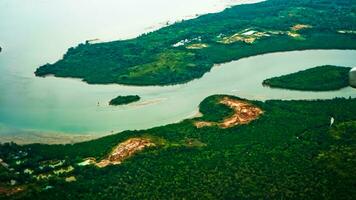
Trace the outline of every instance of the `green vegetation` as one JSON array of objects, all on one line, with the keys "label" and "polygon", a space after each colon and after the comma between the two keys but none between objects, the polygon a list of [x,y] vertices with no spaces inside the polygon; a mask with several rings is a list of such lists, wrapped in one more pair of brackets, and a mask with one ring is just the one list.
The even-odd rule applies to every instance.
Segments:
[{"label": "green vegetation", "polygon": [[[356,99],[339,98],[331,100],[297,101],[268,100],[264,102],[248,101],[265,111],[260,117],[248,124],[222,129],[217,126],[197,128],[194,123],[201,120],[219,122],[234,113],[229,107],[219,103],[224,95],[215,95],[205,99],[200,106],[201,117],[147,130],[127,131],[90,141],[64,145],[54,145],[34,144],[21,146],[13,144],[0,144],[0,199],[182,199],[356,199],[356,175],[353,171],[356,166]],[[50,74],[62,77],[78,77],[90,83],[114,83],[144,85],[159,85],[181,83],[200,77],[215,64],[270,52],[310,49],[356,49],[356,5],[356,0],[270,0],[259,4],[235,6],[220,13],[204,15],[196,19],[184,21],[134,39],[95,44],[86,43],[69,49],[61,61],[40,67],[35,74],[39,76]],[[93,165],[77,164],[86,161],[103,159],[120,143],[134,137],[148,138],[156,145],[147,148],[126,159],[120,164],[99,168]],[[327,77],[335,77],[338,73],[328,70]],[[309,77],[302,75],[303,83],[310,83]],[[119,97],[118,102],[128,102],[127,97]],[[335,123],[330,127],[330,117],[335,117]]]},{"label": "green vegetation", "polygon": [[349,72],[351,68],[326,65],[325,66],[321,66],[290,74],[272,78],[264,80],[263,85],[275,88],[281,88],[294,90],[313,91],[324,91],[337,90],[349,86]]},{"label": "green vegetation", "polygon": [[50,74],[60,77],[75,77],[80,78],[89,83],[97,83],[101,84],[112,83],[139,85],[159,85],[183,83],[199,77],[211,69],[214,64],[222,63],[246,57],[272,52],[311,49],[356,49],[356,0],[269,0],[256,4],[235,6],[218,13],[204,15],[194,19],[181,22],[138,37],[133,39],[94,44],[86,43],[69,49],[62,59],[53,64],[47,64],[39,68],[35,72],[37,76],[44,76]]},{"label": "green vegetation", "polygon": [[[189,119],[179,123],[140,131],[128,131],[91,141],[65,145],[45,145],[37,144],[21,146],[14,144],[4,144],[0,146],[0,156],[14,170],[10,171],[0,169],[0,188],[9,187],[19,187],[25,189],[8,197],[1,196],[5,199],[115,199],[351,199],[356,198],[354,187],[356,180],[354,170],[356,166],[356,137],[356,99],[332,99],[334,100],[292,101],[270,100],[265,102],[253,101],[249,102],[264,110],[264,114],[258,119],[248,124],[225,129],[214,127],[196,128],[193,124],[197,119]],[[138,153],[121,164],[99,168],[92,165],[78,166],[85,158],[92,157],[98,160],[105,157],[116,145],[133,137],[153,138],[157,146],[148,148]],[[229,111],[225,110],[220,113],[214,112],[220,109],[221,104],[217,104],[223,95],[207,97],[200,106],[204,119],[221,120],[223,113],[229,115]],[[38,180],[34,178],[41,174],[52,174],[54,170],[65,169],[72,165],[75,170],[58,175]],[[76,181],[66,183],[65,178],[75,176]],[[335,117],[335,124],[330,127],[330,116]],[[13,179],[18,183],[14,186],[9,186],[9,181]],[[23,172],[28,168],[34,171],[31,175]],[[57,161],[63,161],[60,166]]]},{"label": "green vegetation", "polygon": [[113,99],[109,102],[109,105],[122,105],[132,103],[140,100],[140,97],[137,95],[130,95],[126,96],[119,96]]},{"label": "green vegetation", "polygon": [[199,111],[204,115],[199,119],[206,121],[219,122],[223,121],[224,118],[231,116],[234,112],[232,109],[225,105],[220,103],[216,103],[221,99],[221,95],[215,95],[207,98],[202,101],[199,107]]}]

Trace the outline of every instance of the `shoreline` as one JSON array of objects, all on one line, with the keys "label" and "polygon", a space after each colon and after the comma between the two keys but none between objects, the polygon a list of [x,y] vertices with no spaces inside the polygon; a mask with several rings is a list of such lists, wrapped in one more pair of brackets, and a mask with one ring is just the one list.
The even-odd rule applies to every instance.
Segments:
[{"label": "shoreline", "polygon": [[183,85],[187,84],[192,81],[200,79],[208,73],[210,73],[212,69],[216,67],[220,67],[222,65],[227,64],[249,58],[261,56],[270,54],[274,54],[292,52],[312,51],[335,50],[345,51],[349,50],[356,51],[356,47],[355,49],[349,48],[329,48],[331,49],[325,48],[314,48],[306,49],[308,48],[304,49],[286,50],[279,51],[275,51],[269,52],[253,55],[242,57],[238,59],[220,63],[214,63],[210,70],[206,72],[200,77],[195,78],[190,80],[178,83],[166,84],[162,85],[156,84],[150,85],[152,84],[144,84],[140,85],[116,83],[90,83],[86,81],[82,78],[74,77],[66,76],[68,77],[58,76],[54,75],[56,74],[48,74],[41,76],[36,76],[35,74],[35,77],[40,78],[53,78],[64,79],[68,79],[81,82],[89,85],[106,86],[115,86],[136,87],[169,87]]},{"label": "shoreline", "polygon": [[[82,133],[84,134],[77,133],[73,134],[65,132],[47,131],[40,130],[20,129],[14,128],[8,129],[6,126],[3,131],[0,123],[0,143],[13,142],[20,144],[30,144],[34,143],[49,144],[64,144],[81,142],[95,139],[109,135],[114,134],[121,132],[122,131],[117,131],[102,133]],[[251,4],[261,2],[266,0],[232,0],[223,2],[216,4],[212,6],[204,12],[197,12],[193,14],[187,15],[183,15],[178,18],[174,19],[170,19],[167,21],[158,21],[152,24],[148,24],[147,26],[142,28],[142,32],[138,33],[136,35],[125,37],[118,39],[118,38],[111,40],[109,36],[109,38],[100,38],[100,43],[102,43],[120,40],[125,40],[138,37],[141,34],[148,33],[167,26],[171,25],[171,23],[175,23],[184,20],[193,19],[205,14],[216,13],[226,9],[232,6],[244,4]],[[85,84],[92,85],[111,85],[109,84],[89,84],[84,81],[80,78],[70,77],[57,77],[53,75],[48,75],[45,77],[51,78],[55,77],[56,78],[70,79],[81,82]],[[159,100],[156,101],[146,102],[142,102],[143,105],[139,104],[141,103],[130,105],[131,106],[136,106],[138,107],[143,106],[147,104],[157,103]],[[33,78],[39,78],[32,73]],[[87,40],[89,38],[83,38],[83,41]],[[2,54],[4,49],[3,48],[1,52]],[[117,84],[110,84],[113,85],[119,85]],[[131,86],[129,85],[123,85],[126,86]]]},{"label": "shoreline", "polygon": [[[115,131],[103,133],[76,133],[74,134],[62,132],[49,131],[35,130],[12,130],[10,128],[8,132],[11,132],[15,134],[8,133],[2,134],[0,132],[0,143],[9,142],[14,142],[21,145],[28,144],[38,143],[45,144],[66,144],[82,142],[90,140],[93,140],[110,135],[117,134],[126,130]],[[177,121],[171,123],[159,125],[143,129],[126,129],[129,130],[145,130],[156,127],[177,123],[186,119],[190,119],[199,116],[199,111],[197,107],[189,114],[185,117]],[[311,51],[323,51],[326,49],[317,49],[313,50],[300,50],[286,51],[267,53],[252,56],[241,58],[242,59],[247,59],[253,57],[262,56],[268,54],[276,54],[292,52]],[[140,107],[146,105],[146,103],[158,103],[161,99],[156,99],[156,101],[146,101],[139,103],[135,103],[131,105],[125,105],[128,106],[134,106]],[[221,67],[221,65],[226,64],[233,62],[237,62],[237,60],[232,61],[221,64],[217,64],[213,67]],[[147,86],[137,86],[123,85],[129,87],[149,87]],[[331,51],[334,50],[338,50],[343,51],[340,49],[327,49]],[[354,49],[342,49],[344,50],[348,50],[355,51]],[[157,87],[170,87],[166,85],[167,86],[154,86]],[[179,85],[189,84],[189,82],[185,83]],[[98,85],[103,85],[101,84],[95,84]],[[118,85],[116,84],[110,84],[113,85]],[[197,78],[199,79],[203,77]]]},{"label": "shoreline", "polygon": [[[126,37],[122,37],[114,39],[106,39],[96,38],[100,41],[97,43],[105,43],[132,39],[136,38],[143,34],[145,34],[156,31],[159,29],[164,28],[171,25],[175,23],[178,23],[187,20],[195,19],[203,15],[210,14],[218,13],[223,11],[234,6],[240,5],[253,4],[260,3],[265,1],[267,0],[230,0],[229,2],[221,3],[221,5],[216,4],[212,6],[210,11],[209,11],[182,16],[182,17],[178,19],[178,18],[173,20],[159,21],[154,24],[149,25],[145,27],[143,27],[142,32]],[[85,38],[84,42],[87,40]]]},{"label": "shoreline", "polygon": [[73,134],[61,132],[48,131],[32,130],[17,130],[9,130],[12,132],[4,133],[0,133],[0,144],[5,143],[9,143],[13,142],[19,145],[36,144],[71,144],[88,141],[100,138],[111,134],[83,134],[77,133]]},{"label": "shoreline", "polygon": [[[142,129],[130,129],[118,131],[112,131],[108,133],[82,133],[84,134],[78,133],[72,134],[68,132],[43,131],[39,130],[17,129],[15,130],[9,129],[8,133],[2,133],[0,128],[0,144],[13,142],[19,145],[40,144],[46,144],[50,145],[59,144],[71,144],[89,141],[112,135],[119,134],[125,131],[134,131],[147,130],[152,128],[164,126],[172,124],[179,123],[187,119],[191,119],[196,118],[202,116],[198,108],[197,108],[182,119],[176,121],[171,123],[164,124]],[[130,105],[133,106],[145,106],[143,105]]]},{"label": "shoreline", "polygon": [[[146,84],[138,83],[130,84],[104,83],[105,84],[97,83],[89,83],[83,79],[72,77],[68,77],[70,78],[77,79],[82,80],[80,81],[92,85],[120,85],[130,87],[141,87],[145,86],[146,87],[150,86],[159,87],[166,87],[178,85],[186,85],[195,80],[201,79],[204,75],[212,71],[214,67],[224,65],[222,64],[230,63],[238,61],[252,57],[262,56],[268,54],[280,53],[287,52],[316,50],[356,50],[352,47],[340,48],[331,48],[325,47],[322,45],[318,45],[322,47],[320,49],[315,45],[316,48],[311,48],[305,47],[288,50],[275,50],[258,53],[251,53],[251,55],[247,55],[239,57],[238,56],[234,59],[229,60],[218,63],[219,61],[216,61],[217,63],[212,63],[211,68],[199,77],[193,78],[189,80],[184,80],[180,82],[170,83],[162,85],[163,84]],[[75,142],[88,140],[93,139],[104,136],[105,135],[99,134],[89,135],[59,134],[54,132],[53,135],[49,132],[50,133],[41,132],[40,134],[38,133],[33,134],[34,137],[32,138],[41,137],[35,140],[41,143],[71,143]],[[16,139],[17,135],[21,135],[21,133],[14,136],[10,134],[2,136],[0,133],[0,141],[7,141],[11,140],[12,141],[16,140],[19,143],[31,143],[27,139],[17,138]],[[24,133],[24,137],[31,137],[33,135],[28,131],[29,136]],[[238,1],[233,1],[237,4],[231,4],[228,6],[237,5]],[[246,4],[243,0],[240,4]],[[49,75],[52,76],[57,77],[59,76],[53,75]],[[68,78],[63,76],[60,78]],[[194,16],[199,18],[199,15]],[[51,136],[47,138],[45,137],[51,135]],[[110,132],[114,134],[114,131]],[[184,120],[185,118],[179,119]]]},{"label": "shoreline", "polygon": [[[260,3],[265,1],[267,0],[231,0],[228,2],[222,3],[221,7],[218,5],[214,5],[211,11],[201,13],[197,13],[189,15],[183,16],[182,18],[174,20],[173,21],[169,20],[163,22],[159,22],[155,25],[151,25],[144,28],[144,33],[148,33],[156,31],[159,29],[172,25],[175,23],[178,23],[187,20],[195,19],[203,15],[208,14],[216,13],[224,11],[226,9],[239,5],[251,4]],[[123,38],[118,40],[121,40],[133,39],[139,36],[136,36],[132,38]],[[108,41],[102,41],[104,42],[108,42],[119,41],[117,40],[112,40]]]},{"label": "shoreline", "polygon": [[104,132],[100,133],[92,132],[86,132],[80,133],[55,131],[45,130],[41,130],[21,128],[11,127],[6,126],[6,124],[0,124],[0,144],[5,143],[9,143],[13,142],[20,145],[33,144],[39,143],[40,144],[70,144],[87,141],[95,139],[109,135],[115,132]]}]

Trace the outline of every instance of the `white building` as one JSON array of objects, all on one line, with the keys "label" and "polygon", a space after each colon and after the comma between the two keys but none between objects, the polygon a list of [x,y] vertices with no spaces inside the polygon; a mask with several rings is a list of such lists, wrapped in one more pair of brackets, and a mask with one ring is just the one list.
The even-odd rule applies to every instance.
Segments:
[{"label": "white building", "polygon": [[351,69],[349,73],[349,80],[350,86],[354,87],[355,89],[356,87],[356,67],[355,67]]}]

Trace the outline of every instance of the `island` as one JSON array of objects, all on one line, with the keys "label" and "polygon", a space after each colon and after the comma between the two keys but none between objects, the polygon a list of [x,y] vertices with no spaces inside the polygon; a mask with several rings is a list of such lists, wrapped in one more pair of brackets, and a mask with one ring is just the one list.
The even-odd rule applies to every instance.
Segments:
[{"label": "island", "polygon": [[69,48],[62,59],[52,64],[46,64],[38,68],[34,73],[38,76],[53,75],[59,77],[71,77],[80,78],[88,83],[103,84],[114,83],[132,85],[166,85],[182,83],[201,77],[215,65],[243,58],[273,52],[313,49],[356,49],[356,38],[355,25],[356,17],[353,0],[295,0],[291,1],[283,0],[270,0],[259,3],[234,6],[219,13],[206,14],[190,20],[185,20],[149,33],[143,34],[137,38],[101,43],[85,43]]},{"label": "island", "polygon": [[[149,129],[126,131],[89,141],[72,144],[60,145],[32,144],[23,146],[12,143],[0,144],[0,199],[103,199],[266,199],[356,199],[356,194],[353,187],[356,183],[355,168],[356,99],[340,98],[329,100],[302,100],[286,101],[280,100],[254,101],[227,95],[213,95],[205,99],[199,106],[202,116],[177,123]],[[331,125],[330,121],[331,115],[336,121]]]},{"label": "island", "polygon": [[349,86],[349,73],[351,68],[347,67],[334,66],[330,65],[324,65],[293,73],[277,77],[270,78],[263,81],[263,86],[268,86],[274,88],[280,88],[293,90],[310,91],[326,91],[337,90]]},{"label": "island", "polygon": [[[53,200],[72,199],[293,199],[355,199],[356,169],[356,98],[337,98],[326,100],[273,100],[257,101],[230,95],[220,94],[206,97],[199,105],[199,116],[174,123],[143,130],[128,130],[96,139],[72,144],[34,144],[20,145],[13,143],[0,143],[0,199],[49,199]],[[192,20],[186,20],[131,39],[101,43],[85,43],[69,49],[62,59],[54,63],[41,66],[34,72],[38,76],[54,75],[58,77],[73,77],[80,78],[89,83],[104,84],[112,83],[135,85],[166,85],[183,83],[202,76],[216,64],[271,52],[311,49],[356,49],[356,38],[355,29],[356,13],[355,0],[269,0],[256,4],[235,6],[218,13],[204,15]],[[344,84],[344,67],[322,66],[285,76],[296,86],[310,89],[312,83],[317,86],[310,90],[341,88]],[[119,96],[112,100],[115,106],[139,100],[139,95]],[[326,75],[326,79],[321,80],[320,72]],[[279,86],[291,85],[279,81]],[[140,117],[145,124],[145,112]],[[272,79],[281,81],[282,77]],[[266,80],[266,85],[272,82]],[[320,81],[318,86],[314,81]]]},{"label": "island", "polygon": [[140,100],[140,97],[137,95],[130,95],[126,96],[118,96],[110,101],[109,104],[110,105],[115,105],[113,106],[122,105],[129,104]]}]

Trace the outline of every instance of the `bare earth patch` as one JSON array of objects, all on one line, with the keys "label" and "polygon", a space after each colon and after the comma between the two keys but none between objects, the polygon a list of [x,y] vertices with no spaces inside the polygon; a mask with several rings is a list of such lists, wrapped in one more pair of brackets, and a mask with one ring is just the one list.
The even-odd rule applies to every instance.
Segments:
[{"label": "bare earth patch", "polygon": [[298,33],[288,31],[287,34],[289,36],[295,38],[302,36]]},{"label": "bare earth patch", "polygon": [[241,100],[232,99],[228,97],[225,97],[219,102],[228,106],[232,109],[234,110],[234,114],[227,118],[225,118],[221,123],[215,122],[199,121],[194,123],[194,124],[197,128],[201,128],[203,127],[216,125],[222,128],[228,128],[241,124],[247,124],[252,121],[258,118],[263,112],[261,109],[253,105]]},{"label": "bare earth patch", "polygon": [[241,31],[230,36],[223,37],[218,40],[218,42],[225,44],[231,44],[237,42],[243,42],[247,44],[253,44],[255,41],[265,37],[269,37],[270,35],[266,32],[261,32],[250,29],[246,29],[242,31]]},{"label": "bare earth patch", "polygon": [[71,177],[66,177],[65,180],[67,182],[73,182],[77,181],[77,180],[75,176],[69,176]]},{"label": "bare earth patch", "polygon": [[150,139],[142,138],[131,138],[121,143],[113,149],[113,150],[108,156],[108,157],[95,164],[96,166],[101,167],[105,167],[109,165],[114,165],[121,164],[123,160],[131,156],[137,152],[142,150],[147,147],[154,146],[156,145],[149,140]]},{"label": "bare earth patch", "polygon": [[192,44],[187,46],[186,48],[189,49],[199,49],[206,48],[209,46],[207,44],[201,43],[195,43],[197,44]]},{"label": "bare earth patch", "polygon": [[200,128],[208,126],[212,126],[216,124],[215,122],[202,121],[198,121],[194,123],[197,128]]},{"label": "bare earth patch", "polygon": [[301,24],[297,24],[292,27],[291,28],[292,31],[298,31],[303,29],[312,28],[312,26],[311,25]]},{"label": "bare earth patch", "polygon": [[311,25],[303,24],[297,24],[295,25],[291,27],[290,26],[290,31],[287,31],[287,35],[296,39],[304,40],[304,37],[300,34],[297,32],[304,29],[308,29],[313,27]]},{"label": "bare earth patch", "polygon": [[223,128],[229,128],[239,124],[246,124],[258,118],[263,112],[261,109],[255,106],[244,101],[231,99],[227,97],[225,97],[220,103],[224,104],[228,106],[234,110],[236,112],[230,117],[225,119],[220,125]]},{"label": "bare earth patch", "polygon": [[25,188],[19,187],[11,187],[13,188],[1,187],[0,185],[0,196],[2,195],[6,196],[10,196],[23,191],[24,189]]}]

